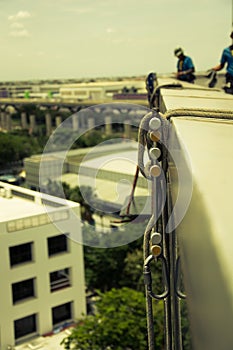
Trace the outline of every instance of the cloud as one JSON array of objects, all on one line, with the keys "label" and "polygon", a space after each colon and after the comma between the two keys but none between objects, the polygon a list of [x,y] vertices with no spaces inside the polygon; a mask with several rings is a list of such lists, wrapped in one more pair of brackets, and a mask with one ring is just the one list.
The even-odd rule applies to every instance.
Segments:
[{"label": "cloud", "polygon": [[8,20],[13,21],[15,21],[28,18],[32,16],[31,15],[28,11],[20,11],[14,15],[12,15],[8,16]]},{"label": "cloud", "polygon": [[31,17],[31,14],[27,11],[23,11],[21,10],[16,13],[16,14],[8,16],[8,20],[12,22],[10,25],[11,29],[11,30],[9,34],[10,36],[19,38],[22,37],[29,37],[30,35],[27,29],[25,28],[23,23],[20,22],[23,20]]},{"label": "cloud", "polygon": [[21,23],[17,22],[13,22],[10,26],[12,28],[19,29],[24,28],[24,25]]},{"label": "cloud", "polygon": [[17,37],[28,37],[30,36],[29,32],[25,29],[21,29],[23,30],[18,30],[12,31],[10,32],[10,36]]}]

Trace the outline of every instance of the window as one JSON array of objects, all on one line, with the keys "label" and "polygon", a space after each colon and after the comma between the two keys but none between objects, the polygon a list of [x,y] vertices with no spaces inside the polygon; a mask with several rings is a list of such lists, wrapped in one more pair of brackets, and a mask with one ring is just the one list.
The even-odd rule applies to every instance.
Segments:
[{"label": "window", "polygon": [[67,238],[65,234],[61,234],[53,237],[48,238],[48,252],[49,256],[50,256],[64,252],[67,252],[68,250]]},{"label": "window", "polygon": [[32,297],[35,297],[34,283],[34,279],[30,279],[22,281],[12,284],[12,295],[13,303]]},{"label": "window", "polygon": [[70,282],[70,269],[68,268],[66,268],[61,270],[55,271],[50,273],[50,291],[52,292],[65,288],[70,287],[71,283]]},{"label": "window", "polygon": [[52,308],[52,315],[53,325],[64,322],[64,321],[68,321],[72,319],[72,310],[71,312],[72,307],[72,303],[71,302]]},{"label": "window", "polygon": [[29,316],[28,316],[14,321],[14,327],[15,335],[15,339],[17,339],[30,334],[33,333],[35,333],[37,329],[36,324],[36,315],[34,314]]},{"label": "window", "polygon": [[32,247],[33,243],[31,242],[29,243],[22,244],[15,246],[9,248],[10,260],[10,265],[12,266],[27,262],[32,261]]}]

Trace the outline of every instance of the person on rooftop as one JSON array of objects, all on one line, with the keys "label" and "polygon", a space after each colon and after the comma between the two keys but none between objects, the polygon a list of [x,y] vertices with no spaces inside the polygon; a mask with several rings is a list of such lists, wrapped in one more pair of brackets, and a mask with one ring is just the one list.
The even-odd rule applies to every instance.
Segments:
[{"label": "person on rooftop", "polygon": [[190,57],[185,55],[183,49],[180,47],[179,47],[174,50],[174,55],[178,58],[177,65],[177,69],[176,78],[179,80],[188,82],[193,83],[196,78],[194,74],[193,73],[195,72],[195,68],[192,60]]},{"label": "person on rooftop", "polygon": [[[226,80],[226,84],[230,85],[229,86],[229,88],[233,89],[233,44],[231,44],[231,45],[223,49],[220,61],[220,63],[211,69],[211,70],[216,72],[221,70],[224,68],[225,64],[227,64],[226,69],[226,74],[225,76]],[[233,39],[233,28],[230,34],[230,38]]]}]

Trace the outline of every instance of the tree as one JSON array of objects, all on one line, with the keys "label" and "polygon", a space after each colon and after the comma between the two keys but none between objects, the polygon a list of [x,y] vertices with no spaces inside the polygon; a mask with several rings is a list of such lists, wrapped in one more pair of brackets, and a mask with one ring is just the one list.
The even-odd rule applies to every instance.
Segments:
[{"label": "tree", "polygon": [[[127,225],[124,231],[107,233],[103,235],[90,227],[83,226],[83,235],[85,238],[85,242],[91,243],[84,246],[85,272],[86,282],[88,289],[93,290],[98,289],[102,291],[102,292],[107,291],[113,288],[120,288],[124,286],[137,289],[137,288],[144,292],[144,283],[142,287],[143,269],[142,242],[142,236],[130,243],[121,245],[121,237],[123,242],[127,236],[127,230],[139,231],[138,236],[140,236],[140,232],[143,232],[143,225],[138,224],[134,225]],[[119,246],[113,247],[112,243],[114,242],[116,235],[117,237],[117,242],[119,242]],[[132,262],[129,256],[129,262],[127,257],[130,253],[137,260]],[[102,243],[99,245],[110,248],[98,248],[98,243]],[[140,284],[141,290],[139,287]]]},{"label": "tree", "polygon": [[94,196],[92,188],[89,186],[76,186],[75,188],[71,189],[70,189],[68,198],[72,201],[74,201],[80,203],[81,207],[81,217],[83,221],[86,221],[90,223],[90,224],[94,224],[93,213],[94,212],[90,204],[92,199]]},{"label": "tree", "polygon": [[[79,187],[77,186],[74,188],[70,188],[70,185],[65,182],[62,183],[62,188],[57,181],[52,181],[54,180],[49,179],[46,185],[46,191],[48,194],[63,198],[66,198],[72,201],[74,201],[80,203],[81,209],[81,217],[83,221],[87,221],[92,224],[93,224],[94,220],[93,219],[93,211],[91,207],[84,199],[87,198],[89,202],[93,196],[93,192],[91,187],[89,186],[83,186]],[[82,197],[84,193],[85,198]]]},{"label": "tree", "polygon": [[16,133],[12,132],[13,133],[0,133],[0,166],[3,167],[8,163],[22,160],[26,157],[30,156],[32,154],[36,151],[38,151],[38,146],[36,141],[32,138],[28,136],[23,135],[21,136]]},{"label": "tree", "polygon": [[126,286],[134,289],[140,291],[144,291],[145,288],[143,276],[142,270],[143,272],[143,253],[142,248],[140,249],[136,249],[132,252],[128,252],[124,260],[124,267],[120,283],[122,286]]},{"label": "tree", "polygon": [[[145,350],[147,347],[147,334],[146,315],[144,294],[129,288],[124,288],[120,289],[113,289],[103,294],[99,293],[100,300],[96,302],[97,314],[89,316],[78,322],[76,327],[69,336],[64,339],[61,344],[67,349],[92,350]],[[161,329],[163,326],[163,316],[162,318],[163,308],[162,303],[157,303],[157,321],[156,325]],[[163,349],[163,340],[161,337],[155,342],[158,349]]]},{"label": "tree", "polygon": [[122,277],[122,272],[124,268],[124,260],[127,253],[127,246],[122,246],[114,248],[96,248],[88,246],[84,246],[85,268],[85,275],[87,287],[91,290],[100,289],[102,292],[107,291],[114,287],[119,288]]}]

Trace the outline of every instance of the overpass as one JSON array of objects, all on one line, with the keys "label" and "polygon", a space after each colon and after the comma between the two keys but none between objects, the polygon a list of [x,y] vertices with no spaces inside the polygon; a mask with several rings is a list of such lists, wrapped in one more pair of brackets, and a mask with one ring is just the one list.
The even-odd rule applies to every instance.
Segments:
[{"label": "overpass", "polygon": [[[79,111],[81,109],[90,107],[96,105],[114,103],[122,103],[122,98],[118,100],[117,98],[113,100],[108,98],[95,100],[90,99],[86,100],[79,100],[75,101],[74,99],[68,100],[70,99],[63,100],[59,98],[0,98],[0,106],[1,110],[5,110],[9,106],[13,106],[16,110],[25,106],[35,104],[33,105],[38,105],[42,107],[48,108],[53,108],[59,110],[60,108],[64,108],[68,109],[73,112]],[[123,98],[124,103],[131,103],[146,106],[148,106],[147,99],[138,97],[135,95],[134,99],[128,98],[126,94],[124,100]]]},{"label": "overpass", "polygon": [[[64,100],[56,98],[0,98],[0,128],[3,130],[8,131],[12,130],[12,110],[21,114],[21,121],[19,126],[23,129],[27,129],[31,132],[35,131],[37,127],[37,122],[36,117],[32,112],[29,116],[26,110],[27,106],[36,106],[44,111],[44,120],[46,127],[46,132],[47,136],[51,135],[54,129],[62,123],[61,111],[67,110],[71,115],[79,113],[80,119],[79,124],[79,128],[83,129],[87,126],[83,124],[87,118],[86,117],[81,117],[80,111],[87,109],[92,112],[92,119],[97,117],[101,114],[106,114],[111,117],[113,113],[109,110],[114,110],[119,112],[118,114],[126,111],[130,115],[136,110],[140,110],[139,105],[142,110],[147,107],[148,103],[146,98],[138,95],[138,99],[135,93],[133,99],[128,99],[126,94],[125,99],[107,99],[91,100],[93,99],[78,101],[68,99]],[[55,117],[51,116],[55,114]],[[136,115],[137,120],[138,115]]]},{"label": "overpass", "polygon": [[[101,82],[97,83],[64,85],[66,90],[70,86],[69,94],[76,89],[80,90],[79,93],[88,89],[97,84],[98,88],[110,85],[109,86],[109,92],[113,89],[112,85],[119,90],[114,91],[119,91],[120,87],[128,84],[128,86],[133,85],[137,86],[141,92],[133,93],[115,93],[112,97],[100,93],[98,100],[94,98],[95,95],[90,95],[88,99],[80,96],[72,95],[72,99],[69,95],[61,96],[49,95],[45,93],[37,94],[32,98],[33,93],[28,95],[22,94],[22,98],[18,98],[16,92],[31,87],[27,86],[15,85],[14,92],[8,93],[8,97],[1,95],[0,100],[0,111],[1,115],[0,120],[0,127],[2,130],[9,131],[12,129],[12,120],[11,116],[13,111],[21,114],[21,121],[19,127],[30,130],[30,132],[35,131],[37,123],[37,117],[32,113],[28,115],[28,107],[32,106],[36,106],[44,111],[44,122],[46,126],[46,134],[49,136],[52,132],[63,120],[60,113],[65,110],[72,114],[79,112],[84,109],[91,108],[98,114],[99,107],[101,104],[101,113],[105,110],[109,111],[109,105],[112,104],[119,111],[127,109],[129,113],[134,111],[136,109],[131,105],[146,107],[148,107],[148,101],[145,92],[146,92],[145,87],[142,89],[144,82],[140,80],[140,84],[136,81],[131,81],[129,82],[124,81],[120,82]],[[197,74],[196,84],[207,86],[208,82],[206,78],[206,74],[201,72]],[[223,83],[224,75],[219,73],[216,87],[220,88]],[[46,84],[46,92],[52,86]],[[58,90],[63,85],[59,85],[55,87],[57,92]],[[124,103],[124,108],[120,107]],[[6,86],[3,90],[9,88]],[[43,83],[41,88],[44,88]]]}]

